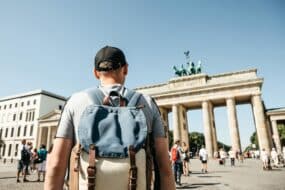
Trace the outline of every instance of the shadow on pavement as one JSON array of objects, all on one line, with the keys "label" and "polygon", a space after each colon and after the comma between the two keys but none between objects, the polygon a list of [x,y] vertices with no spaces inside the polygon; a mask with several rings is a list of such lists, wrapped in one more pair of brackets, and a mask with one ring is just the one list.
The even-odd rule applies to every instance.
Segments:
[{"label": "shadow on pavement", "polygon": [[210,176],[206,175],[208,176],[204,175],[202,176],[198,176],[196,177],[207,178],[220,178],[222,176]]},{"label": "shadow on pavement", "polygon": [[10,177],[0,177],[0,179],[8,179],[17,178],[14,176]]},{"label": "shadow on pavement", "polygon": [[182,186],[178,187],[175,188],[178,189],[194,189],[199,188],[205,186],[210,186],[219,185],[222,183],[195,183],[191,184],[187,183],[183,183]]}]

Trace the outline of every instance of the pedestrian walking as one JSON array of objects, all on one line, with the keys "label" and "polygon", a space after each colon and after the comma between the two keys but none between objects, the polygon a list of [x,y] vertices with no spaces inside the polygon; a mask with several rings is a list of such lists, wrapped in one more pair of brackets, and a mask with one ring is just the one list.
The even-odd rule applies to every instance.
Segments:
[{"label": "pedestrian walking", "polygon": [[20,151],[21,149],[21,156],[19,162],[18,160],[17,173],[17,182],[19,183],[20,181],[19,176],[20,178],[20,173],[24,174],[23,175],[23,182],[27,182],[29,181],[26,177],[28,173],[28,170],[30,162],[30,153],[28,147],[26,145],[26,141],[24,138],[21,143],[22,143],[21,146]]},{"label": "pedestrian walking", "polygon": [[42,174],[43,180],[44,181],[45,181],[46,167],[47,152],[46,147],[44,144],[42,144],[38,152],[38,177],[37,181],[39,182],[41,181],[40,179]]},{"label": "pedestrian walking", "polygon": [[276,150],[274,149],[276,148],[272,148],[271,152],[270,156],[271,154],[271,158],[273,162],[273,166],[276,167],[278,167],[279,163],[278,154]]},{"label": "pedestrian walking", "polygon": [[270,157],[268,152],[263,148],[261,151],[260,156],[262,162],[263,170],[269,170],[271,169],[270,162]]},{"label": "pedestrian walking", "polygon": [[190,156],[189,149],[185,142],[182,142],[182,146],[181,148],[182,152],[182,156],[183,170],[183,174],[184,176],[188,176],[189,174],[189,166]]},{"label": "pedestrian walking", "polygon": [[183,170],[183,166],[181,157],[182,153],[181,142],[180,140],[175,140],[174,144],[171,149],[171,156],[172,166],[174,174],[176,184],[180,186],[181,184],[181,177]]},{"label": "pedestrian walking", "polygon": [[219,164],[222,165],[224,165],[225,167],[226,163],[227,154],[223,148],[221,148],[219,152],[220,156]]},{"label": "pedestrian walking", "polygon": [[229,152],[228,152],[231,163],[231,166],[235,166],[235,159],[236,155],[235,151],[233,151],[232,147]]},{"label": "pedestrian walking", "polygon": [[199,151],[199,156],[202,166],[202,170],[201,168],[202,173],[207,173],[208,171],[207,162],[208,158],[208,154],[206,149],[205,148],[203,144],[201,148]]}]

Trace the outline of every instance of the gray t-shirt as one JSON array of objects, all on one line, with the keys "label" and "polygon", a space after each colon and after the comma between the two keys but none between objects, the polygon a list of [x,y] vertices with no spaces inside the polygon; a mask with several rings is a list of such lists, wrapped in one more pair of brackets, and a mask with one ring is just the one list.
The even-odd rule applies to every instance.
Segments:
[{"label": "gray t-shirt", "polygon": [[[77,130],[80,120],[82,114],[86,107],[90,105],[94,104],[92,100],[87,93],[87,90],[73,94],[67,102],[62,113],[57,132],[56,137],[74,139],[76,144],[78,137]],[[138,105],[145,105],[144,110],[147,122],[148,127],[153,130],[153,138],[162,137],[166,137],[166,132],[163,125],[158,108],[152,99],[152,98],[144,94],[139,100]],[[102,87],[102,86],[99,87],[106,96],[111,91],[116,91],[124,97],[128,93],[128,89],[123,86],[119,85],[114,85],[110,86],[106,86]]]}]

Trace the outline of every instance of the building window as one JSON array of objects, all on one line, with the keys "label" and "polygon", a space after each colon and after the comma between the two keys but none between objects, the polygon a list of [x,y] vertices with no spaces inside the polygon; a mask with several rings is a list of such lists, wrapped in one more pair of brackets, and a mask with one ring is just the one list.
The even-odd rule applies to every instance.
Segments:
[{"label": "building window", "polygon": [[4,105],[4,111],[6,109],[6,105]]},{"label": "building window", "polygon": [[18,127],[17,135],[19,138],[21,130],[21,126]]},{"label": "building window", "polygon": [[24,127],[24,133],[23,135],[25,138],[27,130],[27,126]]},{"label": "building window", "polygon": [[36,99],[34,99],[33,102],[34,106],[36,103]]},{"label": "building window", "polygon": [[27,110],[26,115],[26,121],[33,121],[34,119],[34,114],[35,110],[33,109],[31,110]]},{"label": "building window", "polygon": [[34,126],[32,124],[30,127],[30,136],[34,135],[33,134],[33,130]]},{"label": "building window", "polygon": [[18,104],[16,102],[15,104],[15,108],[17,108]]},{"label": "building window", "polygon": [[15,158],[18,154],[18,152],[19,144],[16,144],[15,151],[14,157],[15,155]]},{"label": "building window", "polygon": [[9,108],[12,108],[12,104],[11,105],[10,103]]},{"label": "building window", "polygon": [[19,118],[19,120],[22,120],[22,117],[23,113],[21,111]]},{"label": "building window", "polygon": [[62,105],[60,105],[58,106],[59,110],[62,110]]},{"label": "building window", "polygon": [[3,129],[0,129],[0,140],[2,137],[2,133]]},{"label": "building window", "polygon": [[12,156],[11,155],[12,144],[9,144],[8,155],[8,156]]},{"label": "building window", "polygon": [[23,107],[24,106],[24,102],[21,102],[21,106]]},{"label": "building window", "polygon": [[13,114],[13,121],[17,120],[16,119],[16,114]]},{"label": "building window", "polygon": [[0,110],[1,110],[2,106],[0,106]]},{"label": "building window", "polygon": [[32,112],[30,112],[29,115],[29,119],[27,120],[31,121],[32,117]]},{"label": "building window", "polygon": [[5,154],[6,148],[6,144],[5,143],[3,147],[2,156],[6,155]]},{"label": "building window", "polygon": [[14,133],[14,128],[11,128],[11,131],[10,136],[13,137]]},{"label": "building window", "polygon": [[8,135],[8,128],[6,128],[5,135],[5,139]]},{"label": "building window", "polygon": [[31,105],[30,104],[30,101],[27,101],[27,106]]},{"label": "building window", "polygon": [[33,110],[32,115],[32,121],[34,121],[35,112]]}]

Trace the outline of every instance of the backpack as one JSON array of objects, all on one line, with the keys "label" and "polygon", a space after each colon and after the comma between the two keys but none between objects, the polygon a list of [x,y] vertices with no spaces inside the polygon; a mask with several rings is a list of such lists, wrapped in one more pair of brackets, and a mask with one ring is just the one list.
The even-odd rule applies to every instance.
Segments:
[{"label": "backpack", "polygon": [[34,162],[38,163],[42,163],[45,159],[46,160],[47,155],[47,151],[44,149],[40,149],[38,152],[38,157],[36,161]]},{"label": "backpack", "polygon": [[21,160],[26,163],[29,163],[30,159],[30,153],[24,146],[21,151]]},{"label": "backpack", "polygon": [[119,190],[149,190],[154,187],[156,190],[159,185],[159,175],[154,157],[154,141],[152,137],[152,131],[146,123],[145,115],[143,111],[145,105],[137,105],[142,94],[129,90],[125,97],[119,97],[119,100],[115,98],[109,96],[104,97],[103,93],[99,88],[87,90],[87,93],[92,100],[94,104],[86,107],[81,116],[78,128],[78,136],[77,143],[72,150],[70,159],[69,188],[73,190],[83,189],[110,190],[114,189]]},{"label": "backpack", "polygon": [[180,159],[180,155],[179,152],[178,147],[173,147],[171,150],[171,157],[173,162],[174,160],[174,162]]}]

